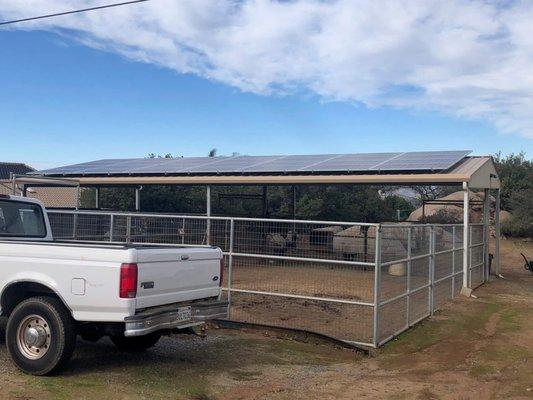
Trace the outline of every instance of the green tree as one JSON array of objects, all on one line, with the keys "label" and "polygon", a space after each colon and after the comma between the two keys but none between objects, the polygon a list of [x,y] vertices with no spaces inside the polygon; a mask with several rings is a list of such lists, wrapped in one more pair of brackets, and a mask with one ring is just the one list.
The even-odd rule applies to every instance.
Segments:
[{"label": "green tree", "polygon": [[106,209],[122,211],[135,211],[135,189],[131,187],[121,187],[117,188],[100,188],[100,209]]},{"label": "green tree", "polygon": [[507,235],[521,237],[533,237],[533,191],[530,187],[530,189],[521,190],[514,193],[510,198],[509,202],[512,213],[510,220],[506,221],[502,224],[502,232]]},{"label": "green tree", "polygon": [[398,196],[380,196],[379,191],[380,187],[373,186],[349,185],[342,185],[320,186],[305,186],[298,189],[297,218],[308,219],[341,220],[359,222],[380,222],[396,220],[397,209],[403,209],[407,215],[414,209],[407,201]]},{"label": "green tree", "polygon": [[503,209],[511,212],[511,218],[502,225],[502,232],[508,235],[533,237],[533,161],[526,159],[525,152],[517,154],[510,154],[504,157],[499,153],[494,156],[494,160],[501,184],[501,204]]},{"label": "green tree", "polygon": [[527,160],[524,152],[516,154],[512,153],[503,158],[501,152],[493,156],[496,168],[501,184],[501,200],[502,208],[508,210],[512,209],[511,198],[517,192],[524,190],[530,190],[533,186],[533,160]]}]

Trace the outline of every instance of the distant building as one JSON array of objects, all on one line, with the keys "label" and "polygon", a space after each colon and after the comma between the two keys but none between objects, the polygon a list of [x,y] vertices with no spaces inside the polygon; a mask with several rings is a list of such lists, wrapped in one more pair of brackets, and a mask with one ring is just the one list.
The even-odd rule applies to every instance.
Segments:
[{"label": "distant building", "polygon": [[[70,187],[33,187],[27,189],[27,197],[36,198],[40,200],[49,208],[75,208],[77,200],[76,188]],[[12,183],[10,179],[11,174],[15,174],[22,175],[36,170],[33,168],[23,163],[5,162],[0,162],[0,194],[12,194]],[[21,188],[17,186],[16,191],[16,195],[22,195]]]},{"label": "distant building", "polygon": [[23,163],[4,162],[0,162],[0,180],[9,180],[11,173],[16,174],[25,174],[29,172],[35,171],[35,169]]}]

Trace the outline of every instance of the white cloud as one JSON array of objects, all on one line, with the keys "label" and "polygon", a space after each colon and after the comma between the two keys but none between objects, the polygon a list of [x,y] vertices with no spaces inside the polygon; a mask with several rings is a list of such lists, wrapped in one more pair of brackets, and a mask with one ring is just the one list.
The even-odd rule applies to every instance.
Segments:
[{"label": "white cloud", "polygon": [[[408,109],[435,110],[463,117],[488,120],[501,131],[533,138],[533,1],[449,0],[445,1],[415,0],[344,0],[332,1],[306,0],[286,1],[252,0],[215,1],[205,0],[153,0],[146,3],[13,25],[11,29],[42,29],[63,31],[90,46],[119,53],[133,60],[160,65],[184,73],[191,73],[262,95],[311,91],[324,99],[360,103],[373,107],[389,106]],[[102,1],[42,0],[0,0],[0,14],[5,19],[30,16],[106,3]]]}]

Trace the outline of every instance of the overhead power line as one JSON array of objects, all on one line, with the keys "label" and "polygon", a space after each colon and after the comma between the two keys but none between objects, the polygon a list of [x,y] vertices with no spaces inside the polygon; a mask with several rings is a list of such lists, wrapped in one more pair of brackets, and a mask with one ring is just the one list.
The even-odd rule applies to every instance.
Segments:
[{"label": "overhead power line", "polygon": [[146,2],[150,0],[134,0],[125,2],[110,4],[99,6],[63,12],[45,15],[14,20],[0,22],[0,25],[5,25],[23,22],[53,17],[72,14],[102,9],[121,6],[137,3]]}]

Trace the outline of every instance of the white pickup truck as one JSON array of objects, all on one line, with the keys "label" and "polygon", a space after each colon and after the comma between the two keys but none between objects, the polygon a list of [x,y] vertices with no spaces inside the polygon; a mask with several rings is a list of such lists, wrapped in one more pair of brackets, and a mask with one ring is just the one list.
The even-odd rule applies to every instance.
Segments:
[{"label": "white pickup truck", "polygon": [[161,336],[203,324],[206,320],[227,317],[227,302],[220,300],[221,286],[224,265],[221,250],[213,247],[143,246],[54,241],[46,211],[40,201],[22,197],[0,195],[0,316],[8,318],[6,332],[6,346],[13,361],[24,372],[36,375],[50,374],[64,367],[72,356],[78,334],[85,340],[96,341],[107,335],[119,349],[126,351],[141,351],[155,345]]}]

